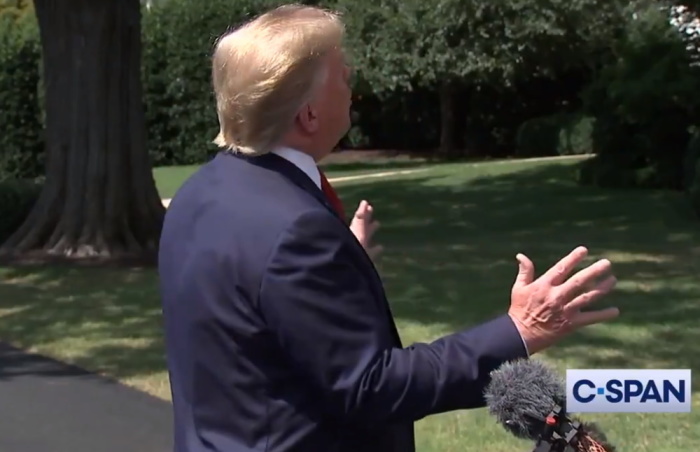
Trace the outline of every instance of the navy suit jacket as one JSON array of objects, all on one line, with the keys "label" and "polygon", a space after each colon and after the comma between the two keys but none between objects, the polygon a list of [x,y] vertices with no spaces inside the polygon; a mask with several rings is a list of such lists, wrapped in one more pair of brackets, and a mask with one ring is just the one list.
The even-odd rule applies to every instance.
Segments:
[{"label": "navy suit jacket", "polygon": [[499,317],[471,329],[452,334],[432,342],[403,347],[379,277],[372,262],[345,223],[333,211],[320,190],[298,167],[273,154],[253,158],[220,153],[186,181],[169,205],[160,242],[159,269],[166,338],[167,356],[174,410],[175,452],[358,452],[410,452],[415,450],[413,422],[431,414],[484,406],[483,392],[489,373],[505,361],[527,356],[522,340],[508,315]]}]

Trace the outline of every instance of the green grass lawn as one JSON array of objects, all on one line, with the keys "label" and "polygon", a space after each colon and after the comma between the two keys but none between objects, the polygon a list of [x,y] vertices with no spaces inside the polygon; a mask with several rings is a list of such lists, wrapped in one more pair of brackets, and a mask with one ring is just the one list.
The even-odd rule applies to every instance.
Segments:
[{"label": "green grass lawn", "polygon": [[[353,176],[368,174],[375,174],[393,171],[399,171],[415,169],[424,166],[422,161],[407,161],[395,162],[383,160],[357,163],[325,164],[320,165],[324,170],[328,178],[335,178]],[[182,183],[198,169],[199,165],[191,165],[187,166],[183,166],[161,167],[155,168],[153,172],[156,185],[162,198],[172,198],[175,193]]]},{"label": "green grass lawn", "polygon": [[[605,303],[620,306],[622,315],[614,322],[585,329],[539,356],[560,367],[651,368],[689,368],[700,371],[700,226],[679,194],[644,191],[609,191],[575,186],[572,182],[573,163],[511,163],[493,164],[448,164],[410,175],[338,183],[339,190],[350,206],[364,198],[373,202],[382,226],[378,237],[386,249],[380,267],[404,343],[430,340],[505,312],[517,266],[514,256],[520,251],[531,257],[541,273],[577,245],[589,246],[592,261],[604,257],[612,260],[619,282],[617,292]],[[164,362],[156,273],[153,269],[2,269],[0,284],[0,338],[113,376],[161,397],[170,397]],[[695,412],[688,414],[609,414],[583,418],[597,420],[621,452],[676,452],[697,450],[700,442],[700,381],[693,384]],[[532,450],[532,444],[510,438],[483,409],[435,415],[417,423],[418,450],[428,452],[506,452]]]}]

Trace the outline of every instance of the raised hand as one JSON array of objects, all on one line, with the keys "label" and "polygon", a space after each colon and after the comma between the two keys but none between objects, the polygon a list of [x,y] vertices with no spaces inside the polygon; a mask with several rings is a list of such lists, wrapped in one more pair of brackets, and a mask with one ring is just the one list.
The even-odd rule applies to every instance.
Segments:
[{"label": "raised hand", "polygon": [[372,245],[372,239],[374,234],[379,227],[379,223],[373,217],[373,207],[367,201],[363,200],[359,205],[351,221],[350,228],[355,236],[365,249],[369,256],[374,259],[380,254],[383,249],[382,245]]},{"label": "raised hand", "polygon": [[585,326],[610,320],[619,315],[619,310],[615,308],[590,311],[581,311],[585,307],[608,293],[615,287],[617,280],[611,273],[611,262],[605,259],[598,261],[568,278],[573,269],[587,256],[588,250],[584,247],[578,247],[535,281],[535,268],[531,260],[522,254],[518,254],[519,271],[512,289],[509,313],[525,342],[531,354],[548,347],[572,332]]}]

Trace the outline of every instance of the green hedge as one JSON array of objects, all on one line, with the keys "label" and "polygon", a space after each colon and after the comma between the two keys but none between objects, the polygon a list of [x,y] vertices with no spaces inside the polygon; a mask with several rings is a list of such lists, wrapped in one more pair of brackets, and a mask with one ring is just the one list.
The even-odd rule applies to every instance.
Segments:
[{"label": "green hedge", "polygon": [[32,10],[21,12],[7,10],[0,14],[0,170],[0,179],[34,177],[44,173],[44,160],[43,122],[39,101],[40,65],[40,49],[37,25]]},{"label": "green hedge", "polygon": [[691,185],[688,191],[691,205],[695,213],[700,217],[700,160],[697,160],[695,167],[695,176]]},{"label": "green hedge", "polygon": [[39,196],[42,188],[42,184],[33,180],[11,179],[7,179],[0,182],[0,244],[4,243],[22,224],[26,219]]},{"label": "green hedge", "polygon": [[[508,84],[492,80],[476,80],[467,76],[455,82],[456,143],[470,156],[479,157],[562,155],[593,152],[606,155],[591,161],[587,179],[615,184],[627,180],[644,185],[668,186],[668,181],[679,180],[678,170],[687,139],[684,131],[696,103],[697,76],[686,68],[680,43],[665,34],[669,28],[658,15],[655,21],[644,17],[628,30],[627,39],[614,44],[616,54],[622,56],[603,65],[586,97],[585,113],[555,114],[560,111],[581,111],[581,89],[590,84],[591,71],[581,67],[562,67],[540,74],[523,73]],[[215,39],[227,30],[276,5],[284,0],[208,0],[169,0],[143,10],[143,77],[149,153],[155,166],[202,163],[217,150],[212,142],[218,127],[211,85],[210,58]],[[43,172],[42,114],[36,90],[40,82],[38,34],[35,21],[26,15],[21,27],[0,22],[0,59],[0,92],[3,107],[0,112],[0,177],[33,177]],[[365,81],[360,70],[355,82],[354,127],[342,143],[344,147],[427,150],[435,149],[440,139],[440,106],[436,87],[415,82],[412,88],[392,89]],[[602,51],[595,64],[604,63]],[[683,109],[677,99],[688,105]],[[363,42],[360,34],[357,46]]]},{"label": "green hedge", "polygon": [[[157,166],[169,165],[196,164],[206,160],[216,149],[211,141],[219,131],[210,79],[210,55],[216,38],[230,27],[234,27],[271,7],[285,2],[281,0],[212,0],[205,2],[190,0],[170,0],[145,11],[143,20],[144,52],[143,74],[149,147],[153,164]],[[456,94],[458,145],[473,155],[513,155],[517,125],[529,117],[557,111],[564,101],[576,105],[577,94],[587,80],[582,71],[573,71],[557,76],[530,78],[508,87],[476,84],[466,77]],[[370,148],[432,151],[440,140],[440,106],[436,88],[415,83],[410,90],[401,88],[390,89],[362,79],[362,71],[357,71],[354,81],[353,127],[340,145],[345,148]],[[561,146],[563,153],[577,152],[583,145],[564,135],[572,130],[562,131]],[[334,1],[322,2],[311,0],[300,3],[333,5]],[[357,36],[356,45],[362,45],[362,36]]]},{"label": "green hedge", "polygon": [[687,148],[684,161],[684,185],[689,197],[691,205],[696,214],[700,217],[700,127],[695,132]]},{"label": "green hedge", "polygon": [[284,3],[280,0],[208,0],[203,2],[188,0],[168,0],[143,11],[143,74],[149,149],[154,166],[196,164],[205,161],[216,149],[212,142],[219,130],[212,90],[210,58],[216,39],[228,29],[249,20],[274,5]]},{"label": "green hedge", "polygon": [[659,8],[657,2],[651,2],[635,10],[636,19],[628,24],[625,32],[618,41],[610,43],[618,56],[601,68],[596,79],[584,93],[586,113],[596,118],[593,134],[593,143],[597,157],[587,162],[580,181],[604,187],[657,188],[680,190],[684,188],[684,158],[690,137],[689,128],[697,121],[700,108],[700,69],[691,65],[691,57],[681,36],[668,22],[668,17]]},{"label": "green hedge", "polygon": [[550,115],[531,119],[523,123],[518,129],[516,137],[516,155],[523,157],[585,154],[593,151],[592,135],[595,119],[579,113]]},{"label": "green hedge", "polygon": [[[149,153],[154,166],[197,164],[207,160],[216,150],[212,142],[218,127],[210,77],[210,58],[215,39],[227,30],[284,1],[280,0],[211,0],[204,2],[193,0],[168,0],[143,9],[143,59],[142,72]],[[460,82],[456,95],[456,144],[472,156],[504,156],[513,154],[517,127],[525,119],[557,111],[564,101],[575,104],[577,95],[586,80],[581,71],[522,80],[510,86],[478,84],[468,78]],[[359,70],[355,80],[354,125],[341,147],[430,151],[436,147],[440,138],[440,105],[435,87],[416,84],[410,89],[390,89],[363,81]],[[32,177],[43,172],[42,106],[37,96],[37,87],[40,82],[38,34],[32,14],[23,32],[12,29],[13,43],[2,47],[7,63],[0,67],[0,85],[8,99],[2,103],[13,107],[3,110],[8,117],[0,125],[4,149],[9,158],[0,161],[1,170],[14,177]],[[307,4],[320,3],[315,0],[307,0]]]},{"label": "green hedge", "polygon": [[684,168],[684,187],[687,191],[692,187],[697,177],[697,166],[700,161],[700,130],[695,132],[688,145],[684,158],[683,166]]}]

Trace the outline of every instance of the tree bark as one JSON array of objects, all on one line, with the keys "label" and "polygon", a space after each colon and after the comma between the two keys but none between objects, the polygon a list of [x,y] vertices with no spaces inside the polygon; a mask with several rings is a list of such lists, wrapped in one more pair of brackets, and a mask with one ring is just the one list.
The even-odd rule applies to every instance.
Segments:
[{"label": "tree bark", "polygon": [[138,257],[156,252],[165,209],[155,186],[147,150],[140,71],[141,57],[141,20],[139,0],[36,0],[35,5],[40,31],[44,64],[46,114],[47,172],[44,188],[27,220],[3,246],[4,252],[16,254],[38,251],[69,257]]},{"label": "tree bark", "polygon": [[453,84],[448,79],[440,84],[439,90],[440,112],[440,124],[441,128],[440,139],[440,146],[439,153],[444,158],[449,158],[454,157],[455,151],[455,99],[456,91]]}]

